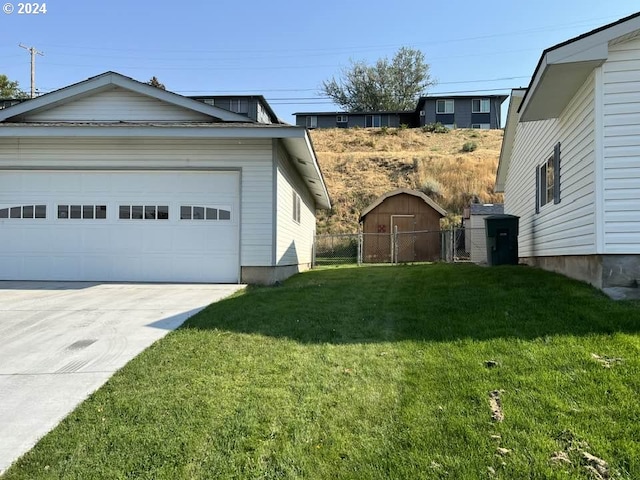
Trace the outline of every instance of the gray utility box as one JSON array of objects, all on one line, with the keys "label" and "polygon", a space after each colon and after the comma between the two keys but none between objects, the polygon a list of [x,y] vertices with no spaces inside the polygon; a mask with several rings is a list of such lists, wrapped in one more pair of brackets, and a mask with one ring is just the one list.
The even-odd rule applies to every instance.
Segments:
[{"label": "gray utility box", "polygon": [[517,265],[519,260],[518,253],[518,244],[517,240],[519,225],[519,217],[512,215],[503,214],[488,216],[484,218],[485,223],[487,254],[487,261],[489,265],[503,265],[510,264]]}]

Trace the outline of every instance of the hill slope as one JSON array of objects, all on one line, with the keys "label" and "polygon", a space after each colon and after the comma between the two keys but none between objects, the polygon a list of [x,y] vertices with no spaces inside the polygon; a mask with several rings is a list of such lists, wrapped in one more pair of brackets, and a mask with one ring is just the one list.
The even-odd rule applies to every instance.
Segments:
[{"label": "hill slope", "polygon": [[[330,212],[323,211],[318,214],[318,233],[336,233],[357,232],[359,213],[381,194],[397,188],[404,187],[422,190],[449,212],[449,222],[459,222],[463,207],[476,197],[482,202],[502,202],[502,195],[492,193],[503,134],[502,130],[454,130],[447,133],[429,133],[419,129],[383,129],[316,129],[311,132],[312,141],[332,200],[333,208]],[[466,143],[473,143],[478,148],[469,152],[462,151]]]}]

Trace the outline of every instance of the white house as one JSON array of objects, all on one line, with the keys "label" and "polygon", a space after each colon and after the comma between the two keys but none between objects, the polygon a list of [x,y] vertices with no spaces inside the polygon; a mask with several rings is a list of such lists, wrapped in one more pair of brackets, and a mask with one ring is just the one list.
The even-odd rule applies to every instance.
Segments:
[{"label": "white house", "polygon": [[283,124],[261,124],[233,112],[144,84],[111,71],[0,111],[0,280],[30,280],[272,283],[311,266],[316,209],[331,208],[328,194],[306,129]]},{"label": "white house", "polygon": [[600,288],[637,286],[640,276],[640,12],[549,48],[543,52],[528,88],[512,91],[495,190],[505,192],[505,213],[520,216],[519,252],[521,259],[528,263],[586,281]]}]

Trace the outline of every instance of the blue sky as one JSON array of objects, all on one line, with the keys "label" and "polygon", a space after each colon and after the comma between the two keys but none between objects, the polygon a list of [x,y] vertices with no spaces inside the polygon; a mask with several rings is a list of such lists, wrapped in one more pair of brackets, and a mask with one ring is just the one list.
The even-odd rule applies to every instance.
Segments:
[{"label": "blue sky", "polygon": [[422,50],[438,83],[429,93],[508,93],[511,87],[526,86],[543,49],[640,10],[636,0],[538,0],[530,2],[495,0],[489,2],[406,0],[387,1],[335,0],[308,2],[298,0],[244,1],[221,0],[173,2],[138,0],[52,0],[46,2],[47,14],[18,15],[19,2],[0,0],[1,4],[11,3],[15,10],[10,14],[0,12],[0,72],[19,82],[24,91],[29,89],[30,77],[29,53],[17,44],[35,47],[45,55],[36,57],[36,85],[40,92],[48,92],[110,70],[147,82],[154,75],[172,91],[187,95],[239,93],[263,94],[283,121],[294,122],[293,111],[332,111],[338,108],[318,95],[320,83],[349,65],[350,59],[372,62],[383,56],[391,57],[402,45]]}]

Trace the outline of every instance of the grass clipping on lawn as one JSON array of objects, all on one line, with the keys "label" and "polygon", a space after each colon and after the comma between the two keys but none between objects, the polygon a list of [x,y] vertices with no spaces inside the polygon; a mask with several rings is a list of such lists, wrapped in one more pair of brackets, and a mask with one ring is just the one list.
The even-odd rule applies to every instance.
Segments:
[{"label": "grass clipping on lawn", "polygon": [[[480,130],[460,129],[438,134],[425,132],[421,129],[318,129],[311,131],[311,136],[333,205],[332,211],[318,211],[318,233],[353,233],[357,231],[360,212],[379,196],[394,189],[404,187],[423,191],[449,212],[450,222],[458,222],[463,209],[474,197],[484,203],[502,202],[502,195],[493,192],[503,132],[499,130]],[[473,152],[463,152],[463,146],[468,143],[474,143],[477,147]]]},{"label": "grass clipping on lawn", "polygon": [[[551,479],[640,478],[640,307],[638,303],[614,303],[591,287],[542,270],[515,266],[485,268],[469,265],[429,265],[332,268],[297,275],[277,287],[254,287],[205,309],[129,363],[9,470],[3,480],[68,478],[73,479],[344,479]],[[604,369],[598,358],[624,359]]]}]

